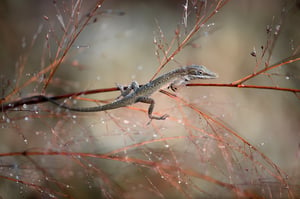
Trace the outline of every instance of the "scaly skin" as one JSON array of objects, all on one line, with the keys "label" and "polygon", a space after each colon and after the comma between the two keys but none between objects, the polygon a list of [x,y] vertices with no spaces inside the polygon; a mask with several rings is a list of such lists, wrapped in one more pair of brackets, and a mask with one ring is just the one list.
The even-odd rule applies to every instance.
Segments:
[{"label": "scaly skin", "polygon": [[175,90],[174,85],[179,85],[184,84],[191,80],[198,79],[210,79],[217,78],[217,74],[210,71],[204,66],[190,65],[173,70],[167,73],[160,76],[144,85],[140,87],[134,81],[129,87],[130,90],[123,90],[121,86],[120,88],[122,94],[121,97],[111,103],[102,106],[90,107],[71,107],[59,104],[59,103],[52,99],[48,98],[46,99],[50,102],[57,105],[62,108],[67,109],[71,111],[84,112],[95,112],[109,110],[127,106],[139,102],[141,102],[150,104],[148,111],[148,115],[150,119],[164,120],[169,115],[164,115],[160,117],[153,116],[152,114],[154,106],[154,100],[148,96],[157,91],[165,85],[169,84],[172,90]]}]

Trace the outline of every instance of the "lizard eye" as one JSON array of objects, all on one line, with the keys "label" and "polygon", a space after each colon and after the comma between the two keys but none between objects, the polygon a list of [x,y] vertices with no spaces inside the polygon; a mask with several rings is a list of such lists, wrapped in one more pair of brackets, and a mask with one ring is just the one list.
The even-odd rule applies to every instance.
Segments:
[{"label": "lizard eye", "polygon": [[203,71],[199,70],[195,71],[193,71],[192,75],[202,75],[203,73]]}]

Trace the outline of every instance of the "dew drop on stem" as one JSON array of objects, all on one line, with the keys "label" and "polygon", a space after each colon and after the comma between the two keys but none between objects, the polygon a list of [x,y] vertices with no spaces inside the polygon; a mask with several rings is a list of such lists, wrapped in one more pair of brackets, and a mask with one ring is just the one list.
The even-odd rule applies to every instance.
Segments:
[{"label": "dew drop on stem", "polygon": [[26,43],[26,38],[24,36],[22,39],[22,45],[21,43],[22,48],[25,48],[27,44]]}]

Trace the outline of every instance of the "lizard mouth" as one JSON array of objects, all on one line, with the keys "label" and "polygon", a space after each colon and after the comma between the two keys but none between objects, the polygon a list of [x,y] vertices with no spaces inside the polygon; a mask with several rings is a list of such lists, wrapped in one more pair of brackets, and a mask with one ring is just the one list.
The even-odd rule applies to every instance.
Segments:
[{"label": "lizard mouth", "polygon": [[198,79],[213,79],[218,78],[218,74],[211,72],[213,73],[205,73],[194,75],[188,75],[184,78],[189,81],[189,80]]},{"label": "lizard mouth", "polygon": [[218,74],[211,72],[212,73],[207,73],[203,74],[202,80],[203,79],[214,79],[219,77]]}]

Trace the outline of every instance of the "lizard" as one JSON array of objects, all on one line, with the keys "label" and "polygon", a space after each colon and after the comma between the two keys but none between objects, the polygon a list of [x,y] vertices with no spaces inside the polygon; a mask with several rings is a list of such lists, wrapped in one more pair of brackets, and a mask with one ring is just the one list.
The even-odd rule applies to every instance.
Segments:
[{"label": "lizard", "polygon": [[150,98],[150,95],[162,88],[164,86],[169,84],[168,88],[176,92],[178,86],[184,85],[188,82],[195,79],[213,79],[219,77],[216,73],[209,71],[205,66],[199,65],[190,65],[188,66],[180,67],[162,75],[151,81],[141,86],[137,82],[133,82],[125,89],[122,85],[117,85],[122,94],[114,101],[108,104],[103,105],[99,106],[89,107],[72,107],[61,104],[54,100],[50,98],[45,96],[46,100],[60,107],[71,111],[84,112],[93,112],[104,111],[124,107],[140,102],[145,103],[150,105],[148,109],[148,116],[152,121],[152,119],[159,120],[165,120],[169,115],[165,114],[162,116],[156,116],[152,115],[155,103],[154,99]]}]

